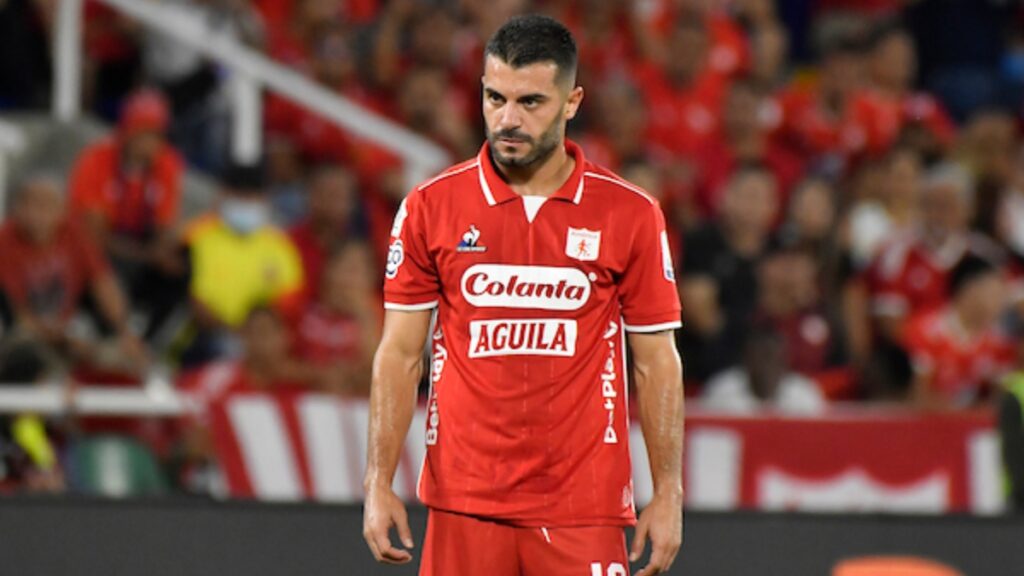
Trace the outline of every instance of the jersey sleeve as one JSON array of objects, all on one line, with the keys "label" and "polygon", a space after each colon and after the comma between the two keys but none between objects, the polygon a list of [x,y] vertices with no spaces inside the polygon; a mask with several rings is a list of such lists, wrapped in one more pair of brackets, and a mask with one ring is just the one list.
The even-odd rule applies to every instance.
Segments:
[{"label": "jersey sleeve", "polygon": [[652,203],[649,210],[637,219],[626,267],[620,280],[619,295],[624,327],[628,332],[656,332],[680,327],[681,308],[663,214],[658,203]]},{"label": "jersey sleeve", "polygon": [[405,198],[395,216],[391,232],[385,271],[384,294],[384,309],[410,311],[431,309],[437,306],[439,299],[439,278],[437,270],[429,251],[426,234],[428,218],[422,192],[417,190]]}]

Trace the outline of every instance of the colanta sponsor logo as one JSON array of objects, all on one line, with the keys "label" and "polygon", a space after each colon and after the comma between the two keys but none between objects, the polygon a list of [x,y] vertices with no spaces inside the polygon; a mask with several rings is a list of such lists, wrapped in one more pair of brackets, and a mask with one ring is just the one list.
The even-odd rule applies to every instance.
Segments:
[{"label": "colanta sponsor logo", "polygon": [[468,268],[462,276],[461,285],[462,294],[471,305],[478,307],[499,307],[569,311],[579,309],[588,301],[591,291],[591,285],[586,275],[580,269],[564,267],[526,266],[491,264],[478,264]]},{"label": "colanta sponsor logo", "polygon": [[470,321],[470,330],[469,358],[475,358],[512,355],[532,355],[570,357],[575,354],[577,337],[577,321],[570,319],[494,319],[488,320]]}]

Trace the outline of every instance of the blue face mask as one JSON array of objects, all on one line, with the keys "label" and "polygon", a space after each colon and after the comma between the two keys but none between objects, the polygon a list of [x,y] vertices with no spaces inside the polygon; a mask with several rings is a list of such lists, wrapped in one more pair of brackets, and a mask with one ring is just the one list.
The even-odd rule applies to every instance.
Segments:
[{"label": "blue face mask", "polygon": [[220,210],[221,217],[229,227],[239,234],[249,234],[268,224],[270,219],[268,208],[263,202],[231,198],[223,201]]}]

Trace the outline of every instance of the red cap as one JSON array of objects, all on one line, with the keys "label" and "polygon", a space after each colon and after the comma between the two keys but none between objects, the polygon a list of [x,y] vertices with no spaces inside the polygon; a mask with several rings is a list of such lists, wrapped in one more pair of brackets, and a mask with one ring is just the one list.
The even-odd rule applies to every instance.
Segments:
[{"label": "red cap", "polygon": [[144,89],[135,92],[130,95],[123,106],[119,121],[119,128],[123,135],[130,135],[144,131],[151,131],[164,132],[169,122],[170,113],[168,103],[162,94],[154,90]]}]

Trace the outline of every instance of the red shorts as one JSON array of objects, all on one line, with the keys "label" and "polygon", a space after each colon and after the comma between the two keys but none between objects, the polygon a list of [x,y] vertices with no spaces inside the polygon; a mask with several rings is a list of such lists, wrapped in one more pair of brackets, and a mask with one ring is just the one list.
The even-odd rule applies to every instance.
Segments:
[{"label": "red shorts", "polygon": [[430,509],[420,571],[420,576],[548,576],[625,576],[629,575],[624,529],[618,526],[573,527],[553,528],[521,527],[474,517]]}]

